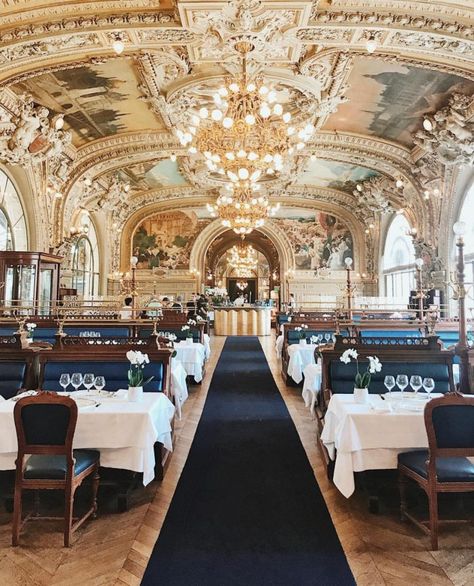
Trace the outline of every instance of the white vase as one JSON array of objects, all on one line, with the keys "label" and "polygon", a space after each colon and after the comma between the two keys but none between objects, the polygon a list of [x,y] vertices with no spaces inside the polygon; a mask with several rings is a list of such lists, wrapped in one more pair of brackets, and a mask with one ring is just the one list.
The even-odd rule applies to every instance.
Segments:
[{"label": "white vase", "polygon": [[356,403],[361,404],[368,404],[369,402],[369,393],[368,388],[360,388],[354,387],[354,394],[353,392],[355,404]]},{"label": "white vase", "polygon": [[305,345],[306,347],[307,343],[307,342],[305,338],[304,339],[300,339],[299,342],[300,345]]},{"label": "white vase", "polygon": [[136,387],[130,387],[129,385],[128,390],[128,401],[131,402],[140,402],[143,396],[143,388],[142,386]]}]

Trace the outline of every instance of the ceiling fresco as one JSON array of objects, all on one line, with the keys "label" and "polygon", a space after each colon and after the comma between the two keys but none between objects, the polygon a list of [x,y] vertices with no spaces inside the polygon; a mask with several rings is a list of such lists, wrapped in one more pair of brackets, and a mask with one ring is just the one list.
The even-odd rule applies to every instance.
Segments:
[{"label": "ceiling fresco", "polygon": [[295,185],[309,185],[324,188],[330,188],[345,191],[351,194],[357,183],[378,175],[376,171],[364,167],[319,159],[308,161],[303,171],[296,179]]},{"label": "ceiling fresco", "polygon": [[76,68],[43,75],[28,81],[17,84],[14,88],[17,93],[29,93],[39,103],[49,108],[52,112],[65,114],[66,127],[73,131],[73,144],[79,146],[93,140],[123,132],[150,129],[158,129],[162,127],[157,117],[142,99],[139,87],[139,81],[131,61],[124,58],[110,60],[106,63]]},{"label": "ceiling fresco", "polygon": [[144,191],[152,189],[157,189],[165,187],[175,187],[187,185],[188,183],[179,170],[178,162],[170,159],[165,159],[158,161],[144,162],[124,168],[119,171],[119,176],[124,182],[128,182],[133,190],[137,190]]},{"label": "ceiling fresco", "polygon": [[337,111],[329,117],[324,129],[371,135],[399,142],[408,147],[413,146],[412,133],[419,129],[425,114],[434,112],[445,105],[449,96],[454,92],[469,94],[474,93],[474,83],[457,76],[419,68],[405,66],[380,60],[357,58],[348,80],[349,88],[345,95],[349,101],[340,105]]}]

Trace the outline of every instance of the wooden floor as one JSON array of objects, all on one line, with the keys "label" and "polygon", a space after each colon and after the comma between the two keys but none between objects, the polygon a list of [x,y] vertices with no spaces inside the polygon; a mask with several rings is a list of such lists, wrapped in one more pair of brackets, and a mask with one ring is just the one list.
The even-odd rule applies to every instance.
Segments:
[{"label": "wooden floor", "polygon": [[[14,549],[10,548],[11,530],[11,516],[0,510],[0,586],[110,585],[119,584],[138,585],[161,527],[187,456],[202,411],[211,377],[225,338],[212,338],[212,357],[207,368],[207,374],[202,386],[191,387],[189,399],[184,407],[182,420],[177,422],[175,450],[164,481],[136,491],[131,511],[120,514],[104,514],[79,530],[72,549],[63,549],[60,527],[52,522],[29,524],[22,536],[22,546]],[[454,526],[442,530],[439,552],[430,552],[428,539],[410,524],[401,523],[395,513],[372,515],[368,514],[365,500],[360,493],[347,500],[327,480],[325,470],[316,446],[316,427],[301,399],[301,389],[285,386],[281,380],[272,337],[260,338],[274,376],[295,424],[323,494],[357,582],[360,586],[379,585],[474,585],[474,528],[470,526]]]}]

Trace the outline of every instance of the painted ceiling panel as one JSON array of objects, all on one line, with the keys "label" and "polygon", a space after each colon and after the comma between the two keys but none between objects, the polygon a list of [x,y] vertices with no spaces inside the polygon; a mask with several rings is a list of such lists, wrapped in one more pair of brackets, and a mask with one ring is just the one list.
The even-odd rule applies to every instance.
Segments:
[{"label": "painted ceiling panel", "polygon": [[113,59],[103,64],[86,66],[43,75],[13,87],[19,93],[30,93],[34,99],[54,112],[65,114],[66,127],[73,131],[73,143],[78,147],[90,141],[123,132],[150,129],[160,130],[163,126],[157,117],[140,98],[139,81],[131,61],[127,59]]},{"label": "painted ceiling panel", "polygon": [[413,146],[412,133],[421,127],[424,114],[434,112],[445,105],[449,96],[455,91],[468,94],[474,92],[474,84],[460,77],[431,70],[405,66],[373,59],[357,58],[348,80],[349,90],[345,93],[349,101],[340,105],[337,111],[328,120],[323,129],[371,135],[399,142],[408,147]]},{"label": "painted ceiling panel", "polygon": [[309,185],[317,187],[337,189],[351,193],[355,188],[356,184],[369,178],[379,174],[375,171],[364,167],[331,161],[317,159],[308,161],[301,175],[298,176],[295,185]]}]

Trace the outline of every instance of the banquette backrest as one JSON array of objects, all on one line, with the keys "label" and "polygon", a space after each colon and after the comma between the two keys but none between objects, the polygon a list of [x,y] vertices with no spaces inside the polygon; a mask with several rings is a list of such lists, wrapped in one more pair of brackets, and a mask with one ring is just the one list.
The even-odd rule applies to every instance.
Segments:
[{"label": "banquette backrest", "polygon": [[39,353],[39,373],[38,388],[56,391],[62,390],[59,380],[61,374],[78,372],[82,374],[91,373],[104,376],[106,381],[106,389],[112,391],[128,388],[128,376],[129,362],[125,354],[130,350],[139,350],[148,355],[150,362],[143,371],[145,379],[153,377],[151,382],[144,386],[144,392],[157,392],[161,391],[169,394],[170,388],[170,362],[173,350],[166,348],[160,348],[155,337],[144,340],[136,338],[108,340],[98,338],[68,337],[56,342],[52,350]]},{"label": "banquette backrest", "polygon": [[[187,331],[181,330],[182,326],[186,324],[186,320],[183,324],[177,324],[163,319],[158,322],[156,328],[159,332],[163,332],[176,335],[178,341],[185,340],[187,337]],[[197,323],[199,324],[190,326],[190,330],[192,333],[194,342],[204,343],[204,337],[205,323]],[[138,338],[148,338],[154,329],[149,324],[143,323],[138,326]]]},{"label": "banquette backrest", "polygon": [[19,335],[8,336],[0,335],[0,395],[6,399],[13,397],[19,391],[24,388],[33,388],[35,384],[35,363],[36,353],[29,349],[22,348],[21,340]]},{"label": "banquette backrest", "polygon": [[355,349],[359,357],[359,370],[365,371],[368,364],[367,356],[377,356],[382,364],[382,371],[373,374],[368,392],[376,394],[385,393],[384,379],[386,375],[392,375],[405,374],[409,377],[415,373],[423,377],[432,377],[435,381],[435,391],[444,393],[454,388],[452,365],[453,361],[453,353],[443,350],[439,341],[436,336],[424,337],[396,337],[392,336],[376,337],[347,337],[337,336],[334,348],[322,350],[322,388],[325,392],[326,399],[333,393],[352,393],[354,388],[354,380],[357,366],[355,361],[345,364],[340,359],[343,352],[349,348]]}]

